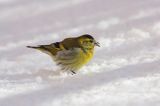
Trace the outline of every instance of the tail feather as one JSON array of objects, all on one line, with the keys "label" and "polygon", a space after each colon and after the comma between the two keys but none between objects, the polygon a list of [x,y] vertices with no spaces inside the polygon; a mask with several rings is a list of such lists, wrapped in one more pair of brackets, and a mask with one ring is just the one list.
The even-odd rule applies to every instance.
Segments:
[{"label": "tail feather", "polygon": [[41,47],[31,46],[27,46],[25,47],[37,49]]},{"label": "tail feather", "polygon": [[29,48],[37,49],[43,51],[50,51],[47,47],[49,46],[47,45],[39,45],[37,46],[26,46]]},{"label": "tail feather", "polygon": [[45,53],[55,55],[56,54],[58,50],[54,47],[50,45],[40,45],[36,46],[26,46],[29,48],[37,49]]}]

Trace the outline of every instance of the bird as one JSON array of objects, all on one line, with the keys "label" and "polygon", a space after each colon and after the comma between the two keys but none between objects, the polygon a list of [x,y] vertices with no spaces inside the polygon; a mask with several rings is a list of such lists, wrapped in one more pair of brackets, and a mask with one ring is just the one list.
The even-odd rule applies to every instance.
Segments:
[{"label": "bird", "polygon": [[94,54],[94,50],[95,46],[101,47],[100,46],[99,42],[96,41],[93,36],[92,36],[88,34],[86,34],[76,37],[72,37],[66,38],[63,40],[59,42],[52,43],[47,45],[29,46],[26,47],[31,48],[39,50],[42,52],[47,54],[50,55],[55,62],[55,63],[61,67],[61,70],[63,70],[71,72],[72,74],[76,74],[80,69],[92,59]]}]

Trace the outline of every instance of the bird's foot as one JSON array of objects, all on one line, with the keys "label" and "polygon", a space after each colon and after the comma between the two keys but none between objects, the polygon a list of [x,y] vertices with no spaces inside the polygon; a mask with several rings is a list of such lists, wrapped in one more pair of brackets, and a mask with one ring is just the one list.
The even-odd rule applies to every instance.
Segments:
[{"label": "bird's foot", "polygon": [[77,73],[73,71],[72,72],[71,70],[72,74],[73,75]]}]

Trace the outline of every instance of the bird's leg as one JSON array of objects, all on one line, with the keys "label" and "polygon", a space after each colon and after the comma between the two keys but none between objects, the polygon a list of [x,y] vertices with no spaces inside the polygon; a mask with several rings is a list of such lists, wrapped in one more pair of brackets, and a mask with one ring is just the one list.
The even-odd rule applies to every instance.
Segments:
[{"label": "bird's leg", "polygon": [[72,70],[71,69],[72,75],[76,74],[76,72],[75,72]]}]

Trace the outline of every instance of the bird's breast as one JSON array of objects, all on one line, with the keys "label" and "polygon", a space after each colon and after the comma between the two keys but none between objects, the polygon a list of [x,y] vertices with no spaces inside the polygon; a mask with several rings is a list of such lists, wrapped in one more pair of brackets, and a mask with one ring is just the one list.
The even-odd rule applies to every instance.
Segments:
[{"label": "bird's breast", "polygon": [[80,69],[80,68],[91,60],[93,56],[93,50],[89,50],[86,52],[85,53],[82,49],[78,48],[73,48],[75,49],[65,50],[58,52],[57,57],[56,55],[56,60],[58,64],[60,64],[68,70],[76,70]]}]

